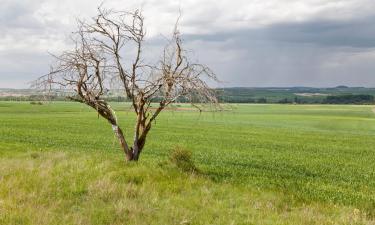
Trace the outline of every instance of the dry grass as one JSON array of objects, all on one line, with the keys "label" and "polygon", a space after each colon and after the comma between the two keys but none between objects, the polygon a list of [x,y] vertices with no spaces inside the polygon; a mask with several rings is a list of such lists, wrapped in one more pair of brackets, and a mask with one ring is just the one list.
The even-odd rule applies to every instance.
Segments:
[{"label": "dry grass", "polygon": [[123,224],[375,224],[367,219],[365,214],[354,208],[324,204],[301,204],[271,192],[261,192],[228,183],[216,183],[202,175],[185,173],[167,162],[134,164],[132,163],[125,165],[120,161],[100,155],[92,155],[86,156],[77,154],[60,152],[29,152],[10,158],[2,158],[0,165],[0,224]]}]

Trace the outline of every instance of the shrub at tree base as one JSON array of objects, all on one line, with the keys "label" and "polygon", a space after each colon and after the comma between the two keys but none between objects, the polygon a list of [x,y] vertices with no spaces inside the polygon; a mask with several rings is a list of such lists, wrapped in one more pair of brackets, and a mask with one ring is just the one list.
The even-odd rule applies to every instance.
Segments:
[{"label": "shrub at tree base", "polygon": [[43,105],[43,103],[39,101],[31,101],[30,104],[35,105]]},{"label": "shrub at tree base", "polygon": [[180,147],[175,147],[172,151],[170,155],[170,161],[174,164],[180,169],[185,172],[198,172],[197,168],[196,167],[192,158],[192,152],[188,150],[184,149]]}]

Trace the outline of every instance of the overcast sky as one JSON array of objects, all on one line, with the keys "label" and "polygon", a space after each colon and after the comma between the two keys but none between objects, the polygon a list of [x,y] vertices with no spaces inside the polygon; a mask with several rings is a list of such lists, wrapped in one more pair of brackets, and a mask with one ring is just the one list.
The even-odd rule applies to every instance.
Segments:
[{"label": "overcast sky", "polygon": [[[149,50],[156,49],[162,36],[170,34],[180,9],[182,13],[180,28],[186,46],[200,62],[212,68],[223,82],[223,86],[309,86],[324,87],[341,85],[358,86],[375,86],[375,0],[182,0],[178,1],[168,0],[108,0],[103,2],[105,7],[121,10],[132,10],[141,7],[146,19]],[[0,0],[0,87],[25,88],[28,82],[47,72],[52,59],[48,52],[56,54],[70,47],[69,35],[75,28],[75,18],[89,18],[95,15],[97,7],[103,0]]]}]

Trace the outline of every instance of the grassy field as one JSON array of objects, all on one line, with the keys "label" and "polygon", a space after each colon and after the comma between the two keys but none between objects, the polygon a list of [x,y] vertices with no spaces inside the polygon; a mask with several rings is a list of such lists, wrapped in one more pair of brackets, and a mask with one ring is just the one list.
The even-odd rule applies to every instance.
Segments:
[{"label": "grassy field", "polygon": [[[375,224],[375,114],[370,106],[292,105],[232,105],[232,110],[214,113],[208,112],[203,113],[187,110],[179,110],[164,112],[154,126],[141,159],[139,163],[124,163],[123,155],[109,125],[94,112],[81,104],[60,102],[42,105],[32,105],[27,102],[0,102],[0,224],[211,224]],[[189,173],[181,171],[168,160],[170,153],[176,146],[192,151],[199,173]],[[132,130],[134,117],[127,105],[115,104],[116,109],[127,109],[118,113],[126,132]]]}]

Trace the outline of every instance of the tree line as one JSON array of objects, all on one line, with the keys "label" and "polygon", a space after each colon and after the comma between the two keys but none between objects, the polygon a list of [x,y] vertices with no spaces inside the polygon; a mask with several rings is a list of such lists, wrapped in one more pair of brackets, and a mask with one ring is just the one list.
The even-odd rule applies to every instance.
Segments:
[{"label": "tree line", "polygon": [[[373,95],[361,94],[332,95],[318,98],[306,97],[301,97],[297,96],[293,97],[281,97],[277,98],[263,97],[234,96],[228,96],[222,94],[218,95],[218,100],[222,103],[255,103],[263,104],[267,103],[288,104],[375,104],[375,100]],[[6,96],[0,97],[0,101],[47,101],[45,100],[54,101],[71,101],[64,96],[58,95],[51,95],[47,96],[43,95],[30,95],[28,96]],[[126,97],[122,96],[107,96],[102,98],[109,102],[131,102]],[[177,102],[184,103],[191,102],[192,99],[179,98]],[[161,99],[156,98],[151,101],[157,102]]]}]

